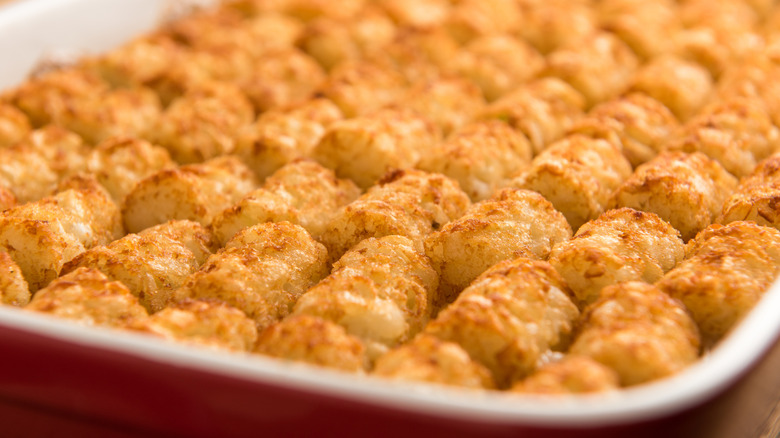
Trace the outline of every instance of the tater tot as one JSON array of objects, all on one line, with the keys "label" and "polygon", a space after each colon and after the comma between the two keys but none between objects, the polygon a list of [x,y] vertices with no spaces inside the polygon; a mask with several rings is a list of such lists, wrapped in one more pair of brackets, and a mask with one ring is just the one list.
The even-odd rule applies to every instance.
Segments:
[{"label": "tater tot", "polygon": [[185,300],[171,305],[146,318],[140,318],[132,321],[126,328],[135,331],[152,334],[170,340],[204,347],[242,351],[248,351],[252,349],[257,337],[257,330],[253,321],[240,310],[220,302],[204,300]]},{"label": "tater tot", "polygon": [[515,32],[528,41],[542,53],[546,55],[558,49],[577,44],[597,31],[597,18],[586,1],[559,0],[548,0],[544,1],[532,0],[518,0],[517,3],[521,10],[520,19],[514,27]]},{"label": "tater tot", "polygon": [[540,153],[549,144],[562,137],[565,133],[582,114],[585,107],[585,98],[570,85],[556,78],[543,78],[524,85],[491,104],[476,117],[480,119],[497,119],[506,122],[516,129],[522,132],[532,143],[535,153]]},{"label": "tater tot", "polygon": [[[70,272],[80,267],[87,267],[97,269],[113,280],[120,281],[129,289],[150,312],[160,311],[168,304],[173,290],[182,285],[186,278],[197,270],[200,265],[198,258],[185,244],[173,238],[164,224],[144,231],[139,234],[130,234],[107,245],[93,248],[77,256],[63,266],[62,273]],[[202,233],[206,235],[207,231],[203,229]]]},{"label": "tater tot", "polygon": [[50,163],[42,154],[29,144],[20,143],[10,147],[0,149],[0,185],[4,186],[21,203],[36,201],[50,194],[58,183],[59,176]]},{"label": "tater tot", "polygon": [[489,35],[474,40],[462,49],[445,69],[477,83],[487,101],[494,101],[536,76],[544,67],[544,59],[534,48],[524,41],[508,35]]},{"label": "tater tot", "polygon": [[682,304],[654,286],[640,282],[628,282],[606,287],[601,293],[600,298],[583,312],[579,332],[569,350],[570,354],[589,356],[618,373],[621,386],[633,386],[671,375],[682,370],[698,358],[700,341],[699,334],[695,323]]},{"label": "tater tot", "polygon": [[390,348],[413,337],[426,323],[432,312],[431,304],[433,300],[438,279],[428,259],[416,249],[414,242],[404,236],[387,236],[379,238],[370,238],[361,242],[343,256],[335,265],[331,274],[304,294],[295,305],[294,314],[315,316],[332,321],[344,327],[348,333],[361,339],[366,347],[366,355],[371,361]]},{"label": "tater tot", "polygon": [[446,136],[472,119],[485,105],[485,101],[478,86],[468,80],[459,78],[437,78],[420,84],[412,88],[395,106],[413,110],[437,124],[442,133]]},{"label": "tater tot", "polygon": [[6,103],[0,102],[0,148],[8,147],[17,142],[27,135],[31,130],[31,124],[27,117],[22,111],[11,105]]},{"label": "tater tot", "polygon": [[254,119],[254,112],[250,102],[239,88],[227,83],[210,82],[199,87],[195,87],[179,98],[173,101],[150,129],[146,137],[151,142],[165,147],[176,161],[183,164],[198,163],[221,155],[233,153],[236,148],[240,131],[249,128]]},{"label": "tater tot", "polygon": [[407,83],[402,74],[372,62],[351,61],[339,64],[330,73],[319,93],[334,102],[341,110],[345,117],[349,118],[371,114],[384,107],[399,100],[407,90]]},{"label": "tater tot", "polygon": [[341,110],[332,102],[326,99],[318,98],[289,108],[272,110],[263,113],[245,135],[239,141],[236,152],[243,162],[252,169],[261,181],[286,164],[298,158],[309,157],[315,147],[332,123],[343,118]]},{"label": "tater tot", "polygon": [[642,92],[660,101],[670,109],[678,119],[684,122],[694,116],[710,99],[713,89],[713,81],[709,72],[698,64],[673,55],[668,55],[655,58],[636,71],[630,91]]},{"label": "tater tot", "polygon": [[461,293],[455,302],[441,311],[435,320],[428,324],[423,333],[445,341],[457,343],[475,360],[490,370],[499,388],[506,388],[513,382],[523,378],[535,369],[540,358],[552,348],[557,348],[566,344],[579,312],[570,299],[568,289],[563,280],[548,263],[522,257],[496,264],[483,273]]},{"label": "tater tot", "polygon": [[669,36],[677,34],[682,26],[677,13],[677,8],[674,0],[668,0],[648,2],[641,0],[607,0],[599,3],[597,9],[601,26],[606,30],[614,33],[628,45],[641,59],[649,59],[667,52],[673,49]]},{"label": "tater tot", "polygon": [[513,385],[509,390],[514,393],[556,396],[613,391],[619,389],[619,380],[616,372],[602,364],[586,356],[568,355],[560,360],[546,364],[540,367],[531,375]]},{"label": "tater tot", "polygon": [[30,302],[31,296],[28,285],[22,274],[21,269],[6,252],[0,252],[0,304],[16,306],[23,306]]},{"label": "tater tot", "polygon": [[33,131],[11,149],[24,149],[28,147],[45,159],[50,167],[57,175],[61,179],[86,169],[87,156],[91,148],[75,133],[55,125],[49,125]]},{"label": "tater tot", "polygon": [[477,0],[462,0],[453,4],[443,23],[444,28],[461,44],[466,44],[480,37],[505,33],[513,29],[520,18],[520,11],[517,6],[515,0],[496,0],[488,2]]},{"label": "tater tot", "polygon": [[306,25],[301,36],[298,40],[298,44],[305,52],[318,61],[325,70],[331,70],[341,63],[361,59],[367,54],[378,49],[391,41],[394,37],[396,29],[392,20],[385,14],[379,10],[372,8],[366,8],[360,12],[358,16],[340,19],[321,17],[315,19]]},{"label": "tater tot", "polygon": [[174,167],[174,163],[165,149],[143,140],[131,137],[114,137],[100,143],[88,156],[86,166],[87,170],[94,174],[100,184],[108,191],[115,202],[120,203],[139,181],[161,170]]},{"label": "tater tot", "polygon": [[477,389],[495,389],[495,384],[489,371],[482,365],[472,360],[466,351],[457,344],[440,340],[432,336],[421,334],[409,342],[392,350],[378,358],[372,371],[373,375],[388,379],[442,384]]},{"label": "tater tot", "polygon": [[324,246],[314,240],[302,227],[286,222],[273,223],[263,223],[244,229],[231,239],[223,250],[211,256],[201,268],[187,279],[182,287],[174,291],[172,301],[177,302],[186,299],[213,299],[222,301],[241,310],[254,320],[258,331],[288,315],[299,296],[327,274],[327,252]]},{"label": "tater tot", "polygon": [[450,0],[378,0],[376,3],[399,25],[408,28],[435,28],[440,27],[449,14],[452,6]]},{"label": "tater tot", "polygon": [[441,27],[429,28],[403,27],[398,29],[393,40],[366,55],[367,60],[375,64],[398,72],[411,84],[417,84],[437,80],[443,76],[443,71],[455,56],[459,49],[455,40]]},{"label": "tater tot", "polygon": [[744,61],[765,49],[765,41],[761,36],[751,31],[740,31],[736,32],[705,26],[697,26],[680,31],[674,35],[672,41],[674,45],[674,53],[684,58],[692,61],[706,68],[714,78],[718,78],[731,66],[739,65]]},{"label": "tater tot", "polygon": [[716,94],[718,98],[725,99],[736,97],[742,97],[758,99],[764,104],[775,125],[780,124],[780,83],[777,79],[780,75],[780,66],[768,55],[753,56],[743,62],[727,66],[717,84]]},{"label": "tater tot", "polygon": [[667,107],[655,99],[644,94],[638,93],[631,93],[623,97],[605,102],[596,106],[585,116],[574,123],[569,132],[571,134],[580,134],[607,140],[619,146],[633,168],[651,159],[660,152],[666,141],[678,127],[679,123]]},{"label": "tater tot", "polygon": [[718,161],[727,171],[740,178],[750,173],[758,162],[778,150],[780,131],[773,125],[768,113],[760,102],[755,99],[734,98],[721,101],[704,109],[700,114],[687,122],[679,131],[674,134],[665,146],[667,150],[677,150],[687,152],[701,152]]},{"label": "tater tot", "polygon": [[334,260],[363,239],[397,234],[408,237],[420,245],[425,236],[449,222],[460,217],[470,205],[469,197],[459,188],[457,182],[439,174],[430,174],[416,169],[391,173],[355,201],[339,209],[328,224],[322,238]]},{"label": "tater tot", "polygon": [[374,184],[387,173],[392,170],[412,168],[440,139],[441,134],[437,127],[429,120],[412,111],[387,109],[368,116],[344,120],[333,123],[312,153],[312,157],[325,166],[334,170],[338,177],[351,179],[360,187],[364,189]]},{"label": "tater tot", "polygon": [[657,282],[658,288],[684,303],[698,325],[705,347],[712,347],[754,306],[777,277],[780,260],[780,232],[773,228],[760,226],[752,222],[737,221],[724,226],[716,224],[704,229],[686,246],[686,259]]},{"label": "tater tot", "polygon": [[292,315],[277,323],[273,324],[260,333],[255,347],[254,352],[268,356],[351,372],[362,372],[367,366],[367,359],[365,355],[365,347],[359,339],[351,335],[341,326],[331,321],[308,315]]},{"label": "tater tot", "polygon": [[286,48],[265,51],[262,58],[256,61],[250,74],[238,82],[242,90],[253,104],[255,109],[259,113],[269,110],[303,103],[310,98],[326,79],[326,74],[317,62],[305,53],[293,48]]},{"label": "tater tot", "polygon": [[516,189],[503,189],[494,194],[491,198],[473,205],[462,217],[445,225],[425,239],[425,251],[441,277],[440,298],[435,305],[440,307],[454,300],[460,292],[486,269],[500,261],[522,256],[546,260],[554,244],[571,237],[571,229],[564,216],[538,193]]},{"label": "tater tot", "polygon": [[640,280],[652,284],[683,259],[684,253],[684,244],[677,230],[653,213],[641,212],[628,208],[607,211],[596,219],[585,223],[570,240],[564,241],[553,247],[549,261],[563,277],[571,289],[580,308],[595,301],[604,287],[622,282]]},{"label": "tater tot", "polygon": [[686,242],[716,219],[725,200],[737,186],[737,180],[715,161],[700,153],[664,152],[652,160],[638,167],[635,171],[612,195],[607,208],[629,207],[638,210],[654,213],[680,231],[682,238]]},{"label": "tater tot", "polygon": [[624,42],[612,34],[604,32],[595,34],[576,45],[557,50],[548,56],[545,74],[551,76],[559,78],[570,84],[584,96],[588,107],[616,97],[626,91],[631,84],[631,80],[639,64],[637,57]]},{"label": "tater tot", "polygon": [[468,194],[472,201],[479,201],[488,198],[498,189],[507,185],[511,178],[529,166],[533,155],[533,147],[525,136],[497,119],[471,123],[456,131],[445,141],[436,145],[428,156],[423,158],[417,167],[425,171],[441,173],[457,181],[462,189]]},{"label": "tater tot", "polygon": [[316,238],[324,233],[328,224],[339,208],[355,200],[361,192],[350,180],[336,178],[332,171],[311,160],[296,160],[279,169],[265,181],[263,187],[250,193],[240,201],[217,215],[212,222],[211,226],[220,242],[224,243],[241,229],[264,221],[288,221],[301,225]]},{"label": "tater tot", "polygon": [[32,300],[23,308],[27,310],[50,314],[54,316],[71,320],[84,325],[99,326],[122,327],[135,319],[147,317],[147,312],[125,286],[118,282],[110,280],[99,271],[87,268],[81,268],[54,281],[46,287],[36,292]]},{"label": "tater tot", "polygon": [[540,193],[565,215],[573,230],[577,230],[583,223],[600,215],[605,209],[610,196],[631,174],[631,165],[621,152],[618,146],[604,140],[578,135],[572,135],[554,143],[534,158],[528,171],[509,184],[512,186],[535,191]]},{"label": "tater tot", "polygon": [[231,156],[223,156],[203,163],[162,170],[138,182],[123,200],[122,207],[122,214],[125,226],[129,232],[134,233],[154,225],[173,219],[184,219],[196,221],[207,226],[218,213],[237,202],[256,186],[256,181],[251,171],[236,158]]},{"label": "tater tot", "polygon": [[723,224],[742,220],[755,222],[759,225],[771,226],[780,229],[780,188],[780,153],[775,153],[758,164],[752,173],[742,180],[734,193],[724,201],[721,214],[715,222]]},{"label": "tater tot", "polygon": [[17,205],[17,199],[11,191],[2,185],[0,185],[0,213],[16,205]]}]

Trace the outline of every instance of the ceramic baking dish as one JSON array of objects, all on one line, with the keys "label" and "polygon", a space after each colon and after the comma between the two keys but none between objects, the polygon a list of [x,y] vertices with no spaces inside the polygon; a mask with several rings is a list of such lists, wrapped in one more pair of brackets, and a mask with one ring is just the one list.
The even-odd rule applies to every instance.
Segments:
[{"label": "ceramic baking dish", "polygon": [[[73,430],[82,435],[91,430],[96,436],[137,434],[142,435],[221,436],[242,435],[301,436],[341,434],[381,436],[412,435],[543,436],[597,436],[690,435],[677,425],[724,398],[723,393],[757,366],[767,368],[776,355],[772,349],[780,330],[780,287],[774,286],[752,312],[714,351],[681,374],[650,384],[606,395],[550,400],[381,381],[247,355],[197,349],[123,332],[85,327],[12,308],[0,307],[0,430],[23,433]],[[110,49],[132,36],[155,27],[163,15],[170,12],[170,2],[151,0],[22,0],[0,10],[0,89],[19,83],[40,60],[75,53],[88,53]],[[739,395],[748,400],[777,400],[777,383],[768,380],[757,394]]]}]

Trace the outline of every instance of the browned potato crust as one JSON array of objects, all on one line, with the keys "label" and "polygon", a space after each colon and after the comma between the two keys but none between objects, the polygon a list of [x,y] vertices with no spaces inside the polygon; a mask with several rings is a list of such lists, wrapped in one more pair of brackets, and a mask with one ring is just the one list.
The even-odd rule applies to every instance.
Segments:
[{"label": "browned potato crust", "polygon": [[31,124],[27,117],[22,111],[11,105],[0,101],[0,148],[8,147],[24,138],[31,130]]},{"label": "browned potato crust", "polygon": [[679,231],[686,242],[715,220],[724,201],[736,187],[738,181],[715,161],[700,153],[664,152],[652,160],[638,167],[633,174],[612,195],[607,208],[629,207],[641,211],[652,212],[671,224]]},{"label": "browned potato crust", "polygon": [[134,320],[126,328],[136,331],[152,334],[167,339],[193,345],[241,351],[247,351],[252,349],[257,338],[257,330],[253,321],[240,310],[217,301],[199,300],[186,300],[174,304],[148,317]]},{"label": "browned potato crust", "polygon": [[543,365],[528,377],[518,382],[509,389],[515,393],[557,396],[613,391],[619,389],[619,379],[616,372],[587,356],[568,355],[560,360]]},{"label": "browned potato crust", "polygon": [[524,258],[519,258],[499,263],[487,270],[462,292],[455,302],[440,312],[437,318],[425,328],[424,333],[446,341],[457,343],[475,360],[490,370],[499,388],[505,388],[533,371],[542,355],[550,350],[566,344],[579,312],[569,297],[569,291],[563,280],[548,263]]},{"label": "browned potato crust", "polygon": [[579,332],[569,352],[590,357],[612,369],[618,374],[621,386],[631,386],[647,382],[676,373],[691,364],[698,358],[700,338],[696,325],[682,304],[652,285],[640,282],[627,282],[607,287],[602,291],[599,299],[585,310],[582,316]]},{"label": "browned potato crust", "polygon": [[686,247],[686,260],[669,272],[656,283],[657,287],[683,302],[691,313],[701,332],[704,345],[709,348],[722,338],[757,302],[774,281],[780,271],[780,232],[773,228],[760,226],[752,222],[737,221],[724,226],[714,224],[700,232]]},{"label": "browned potato crust", "polygon": [[389,379],[433,383],[480,389],[493,389],[495,385],[489,370],[471,359],[466,351],[457,344],[440,340],[430,335],[420,334],[411,341],[386,353],[378,358],[372,371],[373,375]]},{"label": "browned potato crust", "polygon": [[520,11],[515,0],[496,0],[488,2],[477,0],[464,0],[453,3],[451,10],[444,20],[443,26],[459,43],[464,44],[472,41],[480,37],[506,33],[515,28],[520,17]]},{"label": "browned potato crust", "polygon": [[513,30],[544,54],[548,54],[558,49],[574,45],[585,39],[596,32],[598,23],[595,15],[589,7],[587,1],[557,0],[540,1],[536,0],[516,0],[521,12],[519,21]]},{"label": "browned potato crust", "polygon": [[580,308],[595,301],[603,288],[610,285],[628,281],[643,281],[652,283],[659,279],[682,260],[684,255],[684,244],[678,231],[654,214],[638,211],[628,208],[607,211],[596,219],[588,222],[581,227],[572,239],[559,243],[553,247],[549,261],[563,277],[571,289]]},{"label": "browned potato crust", "polygon": [[625,156],[634,168],[653,158],[660,152],[666,141],[678,126],[678,122],[673,114],[663,104],[649,96],[641,93],[631,93],[623,97],[605,102],[596,106],[584,117],[574,123],[569,132],[607,140],[619,146]]},{"label": "browned potato crust", "polygon": [[692,117],[709,101],[713,88],[713,79],[707,70],[695,63],[673,55],[667,55],[653,59],[639,69],[634,76],[631,90],[644,93],[660,101],[670,109],[678,119],[684,122]]},{"label": "browned potato crust", "polygon": [[571,229],[562,214],[554,209],[553,205],[537,193],[518,189],[503,189],[484,201],[474,204],[461,218],[451,222],[425,239],[425,251],[441,278],[439,307],[453,301],[463,289],[489,267],[498,262],[520,256],[541,259],[546,259],[555,244],[571,237]]},{"label": "browned potato crust", "polygon": [[753,221],[760,225],[770,226],[780,229],[780,171],[780,153],[775,153],[757,165],[752,173],[742,180],[734,193],[724,202],[721,214],[716,223],[726,224],[736,221]]},{"label": "browned potato crust", "polygon": [[72,320],[84,325],[122,327],[135,319],[147,317],[147,312],[125,286],[118,282],[110,280],[99,271],[87,268],[81,268],[54,281],[46,287],[37,291],[29,304],[23,307],[27,310],[45,313]]},{"label": "browned potato crust", "polygon": [[445,137],[470,121],[485,105],[485,101],[478,86],[466,79],[454,77],[445,77],[425,81],[412,88],[393,106],[400,108],[408,108],[429,119],[436,124]]},{"label": "browned potato crust", "polygon": [[178,168],[162,170],[138,182],[122,201],[122,214],[125,226],[129,232],[138,232],[149,227],[174,219],[183,219],[196,221],[207,226],[218,213],[238,201],[256,186],[256,181],[252,172],[236,158],[231,156],[223,156],[198,164],[182,166]]},{"label": "browned potato crust", "polygon": [[612,32],[626,43],[641,58],[647,60],[673,50],[673,39],[669,37],[675,35],[680,31],[681,23],[677,13],[677,6],[675,0],[663,0],[650,2],[642,0],[605,0],[598,3],[597,10],[599,21],[605,30]]},{"label": "browned potato crust", "polygon": [[291,316],[277,323],[273,324],[260,333],[254,351],[257,353],[282,359],[307,363],[350,372],[362,372],[367,366],[367,359],[365,355],[365,347],[359,339],[351,335],[341,326],[328,320],[303,314]]},{"label": "browned potato crust", "polygon": [[362,61],[350,61],[338,65],[330,73],[328,78],[319,93],[323,97],[327,98],[336,104],[341,110],[345,117],[349,118],[368,115],[380,109],[401,99],[407,89],[407,83],[402,74],[372,62]]},{"label": "browned potato crust", "polygon": [[618,146],[604,140],[578,135],[572,135],[554,143],[534,158],[529,169],[509,185],[540,193],[564,214],[574,231],[588,220],[598,217],[604,210],[611,194],[617,188],[631,175],[631,165],[621,152]]}]

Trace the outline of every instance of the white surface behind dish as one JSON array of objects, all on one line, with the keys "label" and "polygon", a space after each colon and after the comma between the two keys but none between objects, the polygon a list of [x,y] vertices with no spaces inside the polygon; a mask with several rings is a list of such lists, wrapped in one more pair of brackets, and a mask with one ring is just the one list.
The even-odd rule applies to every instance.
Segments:
[{"label": "white surface behind dish", "polygon": [[[769,349],[780,332],[780,320],[775,309],[780,309],[780,287],[776,284],[753,311],[715,351],[684,372],[659,382],[610,394],[557,400],[546,400],[484,392],[475,393],[423,385],[397,384],[302,366],[291,366],[256,356],[227,354],[175,345],[133,334],[85,327],[14,309],[0,307],[0,325],[16,328],[83,345],[132,354],[152,360],[250,380],[333,395],[421,413],[485,422],[532,425],[587,427],[647,420],[680,411],[707,399],[734,381]],[[91,53],[109,49],[157,25],[162,13],[170,3],[163,0],[28,0],[0,10],[0,90],[20,82],[42,57],[63,51]]]}]

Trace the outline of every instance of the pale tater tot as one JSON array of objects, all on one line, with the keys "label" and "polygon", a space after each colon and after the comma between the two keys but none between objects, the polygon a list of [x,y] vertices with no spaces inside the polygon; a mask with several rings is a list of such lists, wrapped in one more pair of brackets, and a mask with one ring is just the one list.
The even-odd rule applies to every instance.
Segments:
[{"label": "pale tater tot", "polygon": [[[63,266],[62,273],[70,272],[80,267],[87,267],[97,269],[113,280],[120,281],[129,289],[150,312],[160,311],[168,304],[173,290],[182,285],[186,278],[200,267],[199,258],[184,243],[176,239],[174,235],[176,226],[169,222],[146,230],[138,234],[130,234],[107,245],[93,248],[77,256]],[[208,230],[192,222],[191,226],[196,226],[201,228],[193,238],[202,237],[201,246],[206,248],[210,246]]]},{"label": "pale tater tot", "polygon": [[587,106],[591,107],[604,101],[612,99],[624,93],[631,84],[632,78],[639,64],[638,58],[624,42],[612,34],[605,32],[594,34],[594,35],[576,45],[558,50],[548,55],[546,68],[544,74],[562,79],[573,86],[585,97]]},{"label": "pale tater tot", "polygon": [[488,2],[477,0],[465,0],[454,2],[451,9],[444,20],[443,27],[461,44],[466,44],[480,37],[507,33],[514,29],[521,17],[520,12],[515,0],[496,0]]},{"label": "pale tater tot", "polygon": [[759,56],[752,56],[743,62],[728,66],[724,71],[717,84],[716,96],[721,99],[726,99],[736,97],[742,97],[758,99],[764,104],[775,125],[780,124],[780,81],[776,80],[780,77],[780,66],[772,58],[770,54]]},{"label": "pale tater tot", "polygon": [[751,174],[742,179],[735,192],[727,198],[723,205],[721,214],[715,222],[725,224],[742,220],[755,222],[759,225],[770,226],[780,229],[780,188],[780,153],[775,153],[758,164]]},{"label": "pale tater tot", "polygon": [[578,118],[582,116],[585,108],[585,98],[570,85],[557,78],[543,78],[524,85],[491,104],[476,117],[480,119],[497,119],[505,122],[525,135],[531,142],[537,154],[546,148],[548,144],[562,137]]},{"label": "pale tater tot", "polygon": [[558,49],[577,44],[596,32],[598,25],[597,18],[593,10],[589,6],[587,1],[555,0],[540,1],[536,0],[516,0],[521,10],[520,19],[513,30],[544,54],[548,54]]},{"label": "pale tater tot", "polygon": [[698,115],[690,120],[677,132],[673,135],[665,146],[666,150],[677,150],[687,152],[701,152],[718,161],[727,171],[740,178],[752,172],[757,163],[776,151],[780,142],[780,131],[773,124],[769,115],[762,104],[756,99],[733,98],[721,101],[706,108]]},{"label": "pale tater tot", "polygon": [[81,268],[54,281],[46,287],[36,292],[32,300],[23,308],[27,310],[44,313],[74,321],[84,325],[98,326],[123,327],[132,320],[147,317],[147,312],[125,286],[118,282],[110,280],[98,270],[86,268]]},{"label": "pale tater tot", "polygon": [[248,351],[252,349],[257,338],[257,330],[254,322],[241,311],[221,302],[205,300],[186,300],[173,304],[146,318],[140,318],[132,321],[126,328],[133,330],[158,336],[165,339],[203,347],[241,351]]},{"label": "pale tater tot", "polygon": [[307,24],[298,40],[299,47],[319,62],[324,69],[329,71],[343,62],[359,60],[367,54],[380,48],[391,41],[395,37],[396,26],[390,18],[380,10],[373,8],[366,8],[359,13],[357,17],[338,19],[323,17],[318,18]]},{"label": "pale tater tot", "polygon": [[25,113],[33,127],[40,127],[53,122],[56,115],[61,114],[75,102],[88,100],[92,97],[96,98],[109,92],[108,85],[98,76],[88,71],[76,68],[66,68],[45,73],[25,82],[10,92],[9,102],[17,107]]},{"label": "pale tater tot", "polygon": [[525,136],[497,119],[471,123],[456,131],[445,141],[436,145],[428,156],[423,158],[417,167],[425,171],[441,173],[457,181],[473,202],[487,199],[498,189],[507,185],[510,179],[530,164],[533,154],[533,147]]},{"label": "pale tater tot", "polygon": [[678,231],[669,224],[660,219],[656,214],[638,211],[628,208],[607,211],[596,219],[585,223],[570,240],[564,241],[553,247],[549,261],[563,277],[571,289],[580,308],[595,301],[603,288],[609,285],[629,281],[644,281],[652,284],[683,259],[684,253],[684,244]]},{"label": "pale tater tot", "polygon": [[49,166],[57,175],[60,180],[86,169],[87,156],[91,148],[75,133],[55,125],[48,125],[42,128],[34,130],[11,149],[23,149],[30,148],[46,160]]},{"label": "pale tater tot", "polygon": [[602,292],[600,298],[583,312],[579,332],[569,350],[570,354],[587,356],[614,370],[619,375],[620,386],[632,386],[648,382],[677,373],[697,360],[699,354],[700,336],[695,323],[682,304],[654,286],[640,282],[628,282],[607,287]]},{"label": "pale tater tot", "polygon": [[485,106],[485,101],[478,86],[466,79],[445,77],[424,82],[410,89],[408,93],[394,106],[401,108],[409,108],[428,118],[438,126],[442,133],[446,136],[467,123]]},{"label": "pale tater tot", "polygon": [[522,256],[540,259],[546,259],[554,245],[571,237],[571,229],[564,216],[554,208],[552,204],[537,193],[518,189],[503,189],[494,194],[491,198],[473,205],[462,217],[445,225],[425,239],[425,251],[441,278],[440,297],[436,304],[438,308],[454,300],[463,289],[489,267],[500,261]]},{"label": "pale tater tot", "polygon": [[0,304],[16,306],[23,306],[30,302],[31,296],[28,285],[22,274],[21,269],[6,252],[0,252]]},{"label": "pale tater tot", "polygon": [[495,389],[495,384],[489,371],[482,365],[470,358],[467,352],[456,343],[443,341],[429,335],[421,334],[409,342],[391,350],[378,358],[372,371],[372,375],[388,379],[440,384],[479,389]]},{"label": "pale tater tot", "polygon": [[338,210],[326,227],[322,240],[328,248],[332,259],[336,259],[363,239],[391,235],[402,235],[411,239],[421,247],[423,238],[432,232],[447,223],[460,217],[470,205],[469,197],[461,190],[456,181],[440,174],[431,174],[417,170],[392,172],[356,200]]},{"label": "pale tater tot", "polygon": [[681,28],[681,23],[677,13],[677,6],[674,0],[666,0],[649,2],[641,0],[606,0],[598,3],[597,12],[601,27],[608,31],[612,32],[629,45],[634,52],[641,58],[646,60],[673,50],[672,41],[669,37],[677,34]]},{"label": "pale tater tot", "polygon": [[54,168],[54,164],[45,157],[39,150],[29,143],[22,142],[10,147],[0,149],[0,185],[4,186],[21,203],[36,201],[45,197],[52,193],[60,179],[60,175]]},{"label": "pale tater tot", "polygon": [[331,321],[313,316],[303,314],[291,316],[277,323],[273,324],[260,333],[253,352],[273,357],[351,372],[362,372],[368,364],[363,343],[356,337],[351,335],[341,326]]},{"label": "pale tater tot", "polygon": [[599,216],[604,210],[612,192],[622,184],[631,174],[631,165],[621,152],[619,147],[607,141],[579,135],[571,135],[554,143],[533,159],[529,170],[510,183],[511,186],[535,191],[540,193],[564,214],[573,230],[577,230],[584,223]]},{"label": "pale tater tot", "polygon": [[531,45],[520,39],[508,35],[501,34],[486,36],[476,39],[463,48],[445,69],[470,80],[477,84],[488,101],[494,101],[536,76],[544,67],[544,59]]},{"label": "pale tater tot", "polygon": [[406,80],[402,74],[376,63],[363,61],[348,61],[340,64],[333,69],[319,92],[321,96],[329,99],[341,109],[345,117],[349,118],[371,114],[384,107],[399,100],[407,90]]},{"label": "pale tater tot", "polygon": [[391,170],[408,169],[416,166],[422,156],[427,154],[440,139],[441,134],[437,127],[428,119],[410,110],[400,110],[388,109],[366,116],[334,122],[312,152],[312,157],[325,166],[334,170],[338,177],[351,179],[360,187],[364,189],[373,185]]},{"label": "pale tater tot", "polygon": [[756,32],[744,30],[735,32],[706,26],[696,26],[691,28],[684,29],[674,35],[672,40],[674,47],[673,53],[692,61],[706,68],[715,79],[720,78],[725,71],[733,66],[738,66],[748,59],[762,52],[766,46],[765,40]]},{"label": "pale tater tot", "polygon": [[563,280],[548,263],[522,257],[499,263],[491,267],[470,284],[451,305],[442,310],[434,320],[425,327],[424,333],[445,341],[457,343],[475,360],[490,370],[499,388],[505,388],[533,371],[543,354],[566,345],[579,311],[570,299],[568,289]]},{"label": "pale tater tot", "polygon": [[379,0],[375,2],[399,25],[408,28],[436,28],[441,26],[451,11],[452,3],[448,0]]},{"label": "pale tater tot", "polygon": [[294,309],[296,315],[311,315],[337,323],[346,329],[348,333],[361,339],[365,346],[367,357],[372,360],[398,344],[410,339],[423,328],[433,310],[431,304],[434,300],[438,278],[429,261],[416,247],[415,243],[406,237],[394,235],[363,240],[341,258],[335,265],[331,274],[300,297]]},{"label": "pale tater tot", "polygon": [[141,180],[164,169],[173,168],[175,164],[166,150],[141,139],[130,137],[115,137],[103,141],[88,154],[86,165],[86,169],[96,177],[98,181],[109,193],[116,203],[121,203],[124,198],[135,186]]},{"label": "pale tater tot", "polygon": [[231,156],[224,156],[199,164],[186,165],[178,168],[162,170],[138,182],[123,200],[122,207],[123,220],[128,232],[134,233],[172,219],[184,219],[196,221],[207,226],[217,214],[238,201],[256,187],[256,181],[252,172],[236,158]]},{"label": "pale tater tot", "polygon": [[642,92],[658,100],[668,107],[680,121],[685,122],[696,114],[710,100],[713,89],[713,81],[709,72],[703,67],[695,63],[673,55],[665,55],[653,59],[637,70],[632,81],[631,91]]},{"label": "pale tater tot", "polygon": [[173,101],[150,129],[146,137],[150,141],[166,148],[174,160],[182,164],[197,163],[222,155],[234,152],[238,141],[240,131],[249,127],[254,120],[254,113],[251,103],[239,88],[227,83],[210,82],[190,90],[181,97]]},{"label": "pale tater tot", "polygon": [[329,126],[336,121],[344,118],[341,110],[332,102],[326,99],[318,98],[289,108],[265,111],[258,119],[245,135],[239,141],[236,153],[246,165],[252,169],[260,180],[263,180],[281,167],[297,158],[309,157]]},{"label": "pale tater tot", "polygon": [[780,233],[774,228],[759,226],[752,222],[737,221],[724,226],[716,224],[705,229],[689,242],[686,248],[686,259],[656,283],[657,287],[685,304],[699,327],[705,347],[711,347],[730,331],[753,307],[773,283],[780,271]]},{"label": "pale tater tot", "polygon": [[514,393],[556,396],[605,392],[619,389],[619,380],[616,372],[602,364],[586,356],[566,355],[560,360],[546,364],[540,367],[529,376],[513,385],[509,390]]},{"label": "pale tater tot", "polygon": [[737,185],[737,180],[715,161],[700,153],[664,152],[652,160],[638,167],[635,171],[613,194],[607,208],[629,207],[638,210],[654,213],[680,231],[682,238],[686,242],[716,219],[726,198],[733,192]]},{"label": "pale tater tot", "polygon": [[327,252],[324,246],[314,240],[302,227],[286,222],[259,224],[242,230],[231,239],[223,250],[211,256],[201,268],[187,279],[181,288],[174,291],[172,301],[177,302],[186,299],[213,299],[222,301],[243,311],[261,330],[288,315],[301,294],[327,274]]},{"label": "pale tater tot", "polygon": [[312,97],[314,93],[326,79],[326,74],[317,62],[311,57],[295,48],[285,48],[265,51],[260,59],[256,61],[249,75],[239,80],[238,84],[254,106],[255,110],[259,113],[269,110],[303,103]]},{"label": "pale tater tot", "polygon": [[11,105],[0,101],[0,148],[8,147],[17,142],[27,135],[31,130],[31,124],[27,117],[22,111]]},{"label": "pale tater tot", "polygon": [[751,29],[761,20],[757,12],[750,4],[765,0],[720,0],[716,1],[698,0],[686,0],[680,4],[679,14],[683,24],[687,27],[702,26],[729,31],[734,33]]},{"label": "pale tater tot", "polygon": [[633,167],[637,166],[655,157],[662,149],[666,141],[679,126],[678,121],[668,108],[656,99],[641,93],[631,93],[625,96],[596,105],[587,115],[574,123],[569,132],[571,134],[581,134],[596,138],[601,138],[618,145]]},{"label": "pale tater tot", "polygon": [[224,243],[241,229],[264,221],[288,221],[301,225],[316,238],[324,233],[328,224],[339,208],[355,200],[361,192],[350,180],[337,178],[332,171],[311,160],[296,160],[279,169],[265,181],[263,187],[250,193],[240,201],[217,215],[210,224],[220,242]]}]

